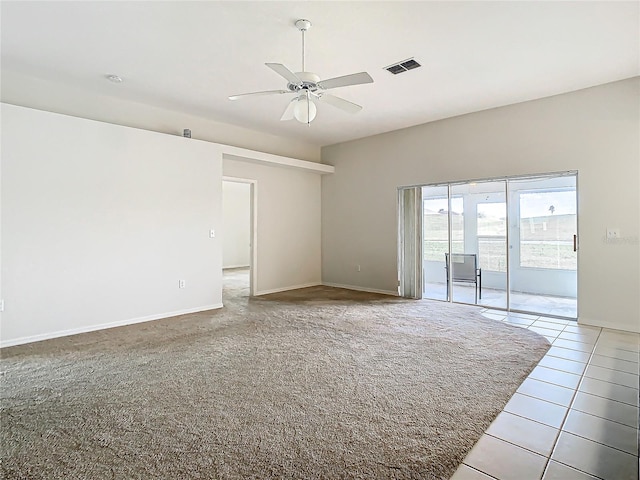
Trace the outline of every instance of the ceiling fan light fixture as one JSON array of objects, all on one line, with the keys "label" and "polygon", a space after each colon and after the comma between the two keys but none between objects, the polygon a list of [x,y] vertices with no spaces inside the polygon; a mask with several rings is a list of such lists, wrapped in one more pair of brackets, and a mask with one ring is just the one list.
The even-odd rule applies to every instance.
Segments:
[{"label": "ceiling fan light fixture", "polygon": [[315,119],[317,112],[317,108],[314,102],[306,95],[301,95],[298,99],[294,107],[294,117],[301,123],[309,124]]}]

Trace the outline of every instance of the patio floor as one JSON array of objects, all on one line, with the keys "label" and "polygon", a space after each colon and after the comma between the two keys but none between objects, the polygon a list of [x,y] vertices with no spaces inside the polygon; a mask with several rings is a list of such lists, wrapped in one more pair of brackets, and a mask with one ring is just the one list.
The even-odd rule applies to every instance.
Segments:
[{"label": "patio floor", "polygon": [[[520,311],[542,315],[557,317],[577,318],[577,298],[572,298],[532,294],[521,292],[510,292],[511,310]],[[478,300],[478,304],[490,308],[507,309],[507,296],[506,291],[488,288],[482,288],[482,298]],[[475,288],[470,286],[453,284],[453,302],[475,304]],[[426,283],[424,290],[423,298],[441,300],[446,300],[446,283]]]}]

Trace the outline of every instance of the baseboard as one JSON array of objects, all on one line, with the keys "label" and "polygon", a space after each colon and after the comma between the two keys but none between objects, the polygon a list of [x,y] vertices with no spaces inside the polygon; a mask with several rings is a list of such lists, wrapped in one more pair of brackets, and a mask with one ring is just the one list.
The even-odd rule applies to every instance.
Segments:
[{"label": "baseboard", "polygon": [[616,330],[623,332],[627,332],[640,333],[640,325],[632,326],[628,326],[628,329],[614,322],[591,319],[587,318],[579,317],[578,322],[579,325],[599,327]]},{"label": "baseboard", "polygon": [[151,315],[143,317],[118,321],[59,331],[43,334],[3,341],[0,341],[0,348],[4,348],[19,345],[78,334],[83,333],[129,325],[162,319],[186,314],[222,308],[222,303],[219,304],[209,305],[165,313]]},{"label": "baseboard", "polygon": [[223,270],[241,268],[250,268],[250,265],[248,264],[238,264],[240,265],[236,265],[222,266]]},{"label": "baseboard", "polygon": [[328,282],[323,282],[322,285],[331,287],[340,288],[371,293],[376,293],[394,296],[399,296],[398,291],[391,291],[357,286],[349,285],[339,284]]},{"label": "baseboard", "polygon": [[298,289],[312,287],[322,285],[320,282],[314,282],[310,283],[291,286],[273,289],[259,291],[254,293],[254,296],[258,296],[281,292]]}]

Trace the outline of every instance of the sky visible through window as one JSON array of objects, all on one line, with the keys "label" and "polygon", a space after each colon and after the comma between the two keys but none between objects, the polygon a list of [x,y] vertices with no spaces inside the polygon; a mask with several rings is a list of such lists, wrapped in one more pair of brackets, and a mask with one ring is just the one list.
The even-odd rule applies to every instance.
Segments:
[{"label": "sky visible through window", "polygon": [[[521,193],[520,198],[520,217],[524,218],[541,217],[549,215],[576,215],[576,197],[574,189],[567,191],[546,191]],[[448,212],[448,202],[446,198],[430,198],[425,200],[425,214],[444,213]],[[483,214],[489,217],[504,218],[505,214],[505,210],[504,203],[487,203],[483,205]],[[455,196],[452,200],[452,212],[455,214],[463,214],[463,209],[462,198]]]},{"label": "sky visible through window", "polygon": [[552,191],[546,192],[522,193],[520,197],[520,217],[525,218],[538,217],[550,215],[576,215],[576,198],[575,191]]}]

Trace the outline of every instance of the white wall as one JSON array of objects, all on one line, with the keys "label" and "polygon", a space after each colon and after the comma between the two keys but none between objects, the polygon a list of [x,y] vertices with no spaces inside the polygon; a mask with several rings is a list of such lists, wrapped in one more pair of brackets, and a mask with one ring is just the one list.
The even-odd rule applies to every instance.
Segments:
[{"label": "white wall", "polygon": [[255,247],[257,256],[255,268],[257,276],[255,290],[255,295],[321,284],[321,174],[282,167],[262,165],[237,160],[223,159],[223,176],[256,180],[255,193],[257,200],[257,242]]},{"label": "white wall", "polygon": [[[125,100],[88,91],[74,89],[64,84],[41,79],[4,69],[2,73],[2,87],[0,91],[0,100],[5,103],[28,107],[121,125],[181,136],[185,128],[192,129],[192,138],[201,140],[235,146],[315,162],[320,162],[320,147],[303,142],[292,140],[230,124],[220,119],[206,118],[164,108],[160,108],[144,104],[131,100]],[[122,86],[113,84],[114,90]]]},{"label": "white wall", "polygon": [[[2,109],[2,295],[6,307],[0,319],[2,346],[56,336],[217,307],[221,306],[221,246],[218,238],[209,239],[209,229],[222,227],[221,210],[222,163],[219,145],[3,104]],[[186,280],[186,288],[178,289],[178,279]]]},{"label": "white wall", "polygon": [[[573,170],[578,170],[579,251],[578,286],[580,322],[640,332],[640,250],[639,246],[640,214],[640,78],[635,78],[566,94],[462,116],[324,148],[322,152],[323,162],[335,166],[335,174],[322,177],[323,282],[395,292],[397,287],[397,186]],[[606,227],[619,227],[622,238],[616,242],[606,242]],[[360,273],[354,267],[361,264]]]},{"label": "white wall", "polygon": [[223,268],[229,268],[246,267],[250,265],[251,203],[251,184],[243,183],[224,181],[222,190],[223,200],[223,236],[222,240],[223,250]]}]

